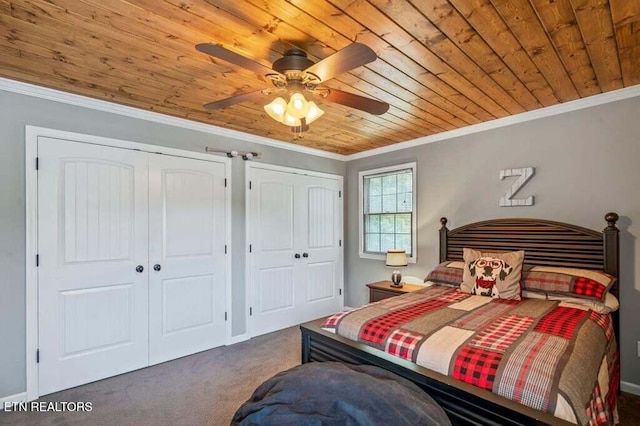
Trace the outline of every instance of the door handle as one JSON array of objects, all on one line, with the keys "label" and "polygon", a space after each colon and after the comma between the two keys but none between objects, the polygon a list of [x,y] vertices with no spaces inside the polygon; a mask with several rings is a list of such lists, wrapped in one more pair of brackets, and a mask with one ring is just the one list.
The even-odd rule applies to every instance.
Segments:
[{"label": "door handle", "polygon": [[135,272],[142,273],[144,271],[144,267],[142,265],[138,265],[139,266],[136,266],[135,270],[137,271]]},{"label": "door handle", "polygon": [[305,252],[305,254],[304,252],[302,256],[305,258],[308,258],[309,256],[309,254]]},{"label": "door handle", "polygon": [[161,265],[159,264],[155,264],[153,267],[154,271],[160,271],[161,269]]},{"label": "door handle", "polygon": [[297,253],[293,256],[297,259],[301,259],[299,258],[301,257],[299,253]]}]

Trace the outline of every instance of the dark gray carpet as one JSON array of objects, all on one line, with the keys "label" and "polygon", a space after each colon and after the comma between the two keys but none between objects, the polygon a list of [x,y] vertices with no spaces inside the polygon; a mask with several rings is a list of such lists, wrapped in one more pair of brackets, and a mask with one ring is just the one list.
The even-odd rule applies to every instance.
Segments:
[{"label": "dark gray carpet", "polygon": [[620,423],[621,426],[635,426],[640,425],[640,396],[623,392],[619,398],[618,408]]},{"label": "dark gray carpet", "polygon": [[[67,390],[41,398],[42,401],[90,401],[94,404],[92,412],[40,413],[36,412],[20,413],[0,413],[0,425],[28,425],[137,426],[228,425],[237,408],[250,396],[258,385],[278,372],[300,364],[300,332],[297,326],[230,346],[218,348],[126,374]],[[640,425],[640,396],[623,393],[620,399],[619,412],[622,426]]]},{"label": "dark gray carpet", "polygon": [[249,397],[257,386],[278,372],[300,364],[300,332],[297,326],[230,346],[217,348],[147,368],[46,396],[42,401],[91,401],[94,409],[88,413],[75,412],[59,413],[4,413],[0,410],[0,424],[17,425],[95,426],[108,425],[120,426],[205,425],[228,425],[237,408]]}]

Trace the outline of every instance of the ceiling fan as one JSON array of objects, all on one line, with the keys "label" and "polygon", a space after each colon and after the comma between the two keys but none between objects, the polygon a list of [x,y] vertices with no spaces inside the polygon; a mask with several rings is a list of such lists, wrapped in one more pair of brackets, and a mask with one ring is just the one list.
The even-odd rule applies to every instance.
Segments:
[{"label": "ceiling fan", "polygon": [[205,104],[204,108],[212,110],[225,108],[241,102],[258,100],[266,95],[281,95],[265,106],[265,110],[273,119],[291,127],[293,132],[300,133],[309,129],[308,125],[324,113],[313,101],[307,101],[304,93],[310,94],[312,98],[318,98],[377,115],[384,114],[390,108],[387,103],[332,88],[319,86],[323,83],[338,75],[374,61],[377,57],[374,51],[366,45],[355,42],[316,63],[310,60],[305,52],[296,48],[288,50],[268,68],[263,65],[225,48],[221,44],[205,43],[196,45],[197,50],[262,75],[269,79],[275,87],[249,92]]}]

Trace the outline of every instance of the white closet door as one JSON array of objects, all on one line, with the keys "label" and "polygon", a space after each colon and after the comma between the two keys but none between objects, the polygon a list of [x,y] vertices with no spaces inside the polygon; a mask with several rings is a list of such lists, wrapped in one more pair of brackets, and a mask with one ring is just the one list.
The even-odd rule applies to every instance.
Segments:
[{"label": "white closet door", "polygon": [[249,194],[248,233],[247,239],[251,245],[250,274],[251,302],[251,334],[255,336],[288,327],[338,311],[342,307],[341,284],[341,253],[339,249],[341,200],[338,196],[339,181],[277,171],[254,168],[250,173],[252,188]]},{"label": "white closet door", "polygon": [[302,280],[304,288],[298,293],[299,321],[304,322],[335,313],[343,308],[343,298],[340,291],[342,287],[342,267],[341,250],[339,243],[341,236],[342,220],[340,207],[342,200],[339,196],[340,182],[333,179],[306,176],[298,182],[304,203],[302,207],[303,221],[303,228],[299,236],[300,245],[303,249],[302,260],[305,275]]},{"label": "white closet door", "polygon": [[39,270],[39,393],[43,395],[146,366],[148,362],[148,351],[147,200],[147,154],[133,151],[74,142],[40,138],[38,148],[40,169],[38,175],[38,205],[40,266]]},{"label": "white closet door", "polygon": [[149,298],[150,365],[218,346],[224,344],[226,339],[225,313],[226,299],[226,278],[225,257],[226,229],[225,165],[220,163],[151,154],[149,158],[149,235],[149,275],[150,279]]},{"label": "white closet door", "polygon": [[254,169],[251,177],[252,187],[250,194],[250,209],[247,216],[250,221],[248,240],[251,245],[252,266],[251,275],[252,286],[251,327],[251,334],[256,336],[296,324],[297,317],[295,301],[298,283],[302,276],[300,259],[295,258],[296,228],[300,228],[295,222],[300,216],[296,210],[296,183],[293,175],[260,169]]}]

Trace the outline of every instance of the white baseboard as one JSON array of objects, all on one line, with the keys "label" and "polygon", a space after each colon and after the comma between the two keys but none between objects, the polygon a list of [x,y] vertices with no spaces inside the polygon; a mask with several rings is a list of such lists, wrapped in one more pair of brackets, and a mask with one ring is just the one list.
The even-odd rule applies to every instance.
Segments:
[{"label": "white baseboard", "polygon": [[235,336],[232,336],[230,341],[229,344],[230,345],[231,345],[245,341],[249,340],[249,337],[247,333],[239,335]]},{"label": "white baseboard", "polygon": [[6,397],[0,398],[0,406],[3,406],[5,402],[6,403],[13,403],[26,402],[27,400],[27,396],[26,392],[22,392],[17,394],[8,396]]},{"label": "white baseboard", "polygon": [[634,394],[640,396],[640,385],[635,384],[629,382],[621,381],[621,390],[625,392]]},{"label": "white baseboard", "polygon": [[346,306],[343,306],[343,311],[355,309],[352,307],[348,306],[344,305]]}]

